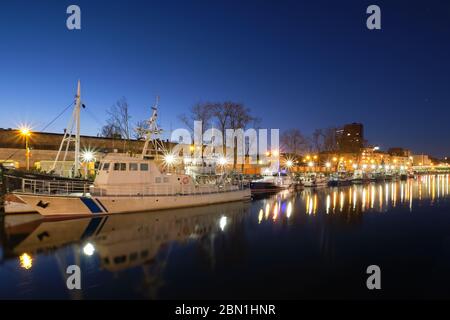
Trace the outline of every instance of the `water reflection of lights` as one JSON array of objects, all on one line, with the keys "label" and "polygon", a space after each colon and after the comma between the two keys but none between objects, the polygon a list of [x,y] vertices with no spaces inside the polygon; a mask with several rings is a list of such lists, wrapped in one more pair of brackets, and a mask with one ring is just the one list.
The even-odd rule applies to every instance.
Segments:
[{"label": "water reflection of lights", "polygon": [[260,209],[258,217],[258,223],[261,223],[262,219],[263,219],[264,213],[263,209]]},{"label": "water reflection of lights", "polygon": [[[442,175],[431,178],[429,177],[423,177],[416,180],[412,179],[404,181],[397,181],[387,182],[380,184],[374,184],[354,185],[349,187],[325,188],[315,190],[307,189],[300,193],[294,193],[279,195],[271,199],[265,200],[258,213],[258,222],[260,223],[264,220],[279,221],[282,217],[289,218],[299,210],[309,215],[337,213],[336,212],[357,214],[369,211],[383,212],[387,210],[391,207],[402,206],[402,205],[412,211],[415,201],[438,201],[438,198],[449,197],[449,175]],[[302,205],[295,207],[295,201],[302,201]],[[423,187],[427,184],[427,188]]]},{"label": "water reflection of lights", "polygon": [[89,243],[87,243],[83,248],[83,253],[88,256],[92,256],[95,251],[95,248],[93,244]]},{"label": "water reflection of lights", "polygon": [[331,202],[330,204],[331,200],[330,195],[327,195],[326,198],[326,213],[329,214],[330,208]]},{"label": "water reflection of lights", "polygon": [[219,221],[219,226],[222,231],[224,231],[225,228],[227,224],[227,218],[226,216],[222,216]]},{"label": "water reflection of lights", "polygon": [[31,269],[33,261],[32,257],[28,254],[27,253],[23,253],[19,258],[20,266],[21,267],[26,270]]},{"label": "water reflection of lights", "polygon": [[286,213],[287,218],[289,218],[291,216],[292,212],[292,203],[290,200],[287,206]]}]

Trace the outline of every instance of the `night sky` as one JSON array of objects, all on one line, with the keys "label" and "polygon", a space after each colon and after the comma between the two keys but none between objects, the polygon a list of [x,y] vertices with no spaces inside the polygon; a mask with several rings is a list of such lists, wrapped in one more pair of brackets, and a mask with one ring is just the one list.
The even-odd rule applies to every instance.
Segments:
[{"label": "night sky", "polygon": [[[105,110],[124,95],[129,101],[134,122],[148,117],[155,95],[160,95],[160,121],[165,130],[181,127],[177,117],[196,102],[233,100],[248,105],[262,120],[262,127],[286,129],[297,127],[307,135],[315,129],[352,122],[363,122],[368,141],[385,149],[395,146],[411,148],[415,153],[425,152],[438,156],[450,155],[450,1],[317,1],[250,1],[244,0],[208,1],[83,1],[79,0],[29,1],[14,0],[0,2],[0,128],[16,127],[18,123],[31,122],[35,130],[39,130],[73,100],[77,79],[82,80],[82,98],[87,107],[82,116],[82,133],[96,135],[105,119]],[[82,13],[82,31],[69,31],[66,27],[66,7],[71,4],[80,5]],[[382,14],[382,30],[371,31],[366,28],[366,7],[371,4],[380,5]],[[69,118],[68,111],[46,131],[62,132]]]}]

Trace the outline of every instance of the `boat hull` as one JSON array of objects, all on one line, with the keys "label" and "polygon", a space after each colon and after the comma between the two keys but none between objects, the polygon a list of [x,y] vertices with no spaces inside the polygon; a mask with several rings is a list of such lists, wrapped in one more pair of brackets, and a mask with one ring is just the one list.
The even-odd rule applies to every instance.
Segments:
[{"label": "boat hull", "polygon": [[219,203],[246,200],[251,198],[250,189],[223,192],[195,195],[139,196],[80,196],[34,195],[35,194],[15,193],[19,198],[43,216],[60,216],[64,215],[77,216],[83,216],[95,214],[125,213],[132,212],[139,212],[177,208],[201,206]]}]

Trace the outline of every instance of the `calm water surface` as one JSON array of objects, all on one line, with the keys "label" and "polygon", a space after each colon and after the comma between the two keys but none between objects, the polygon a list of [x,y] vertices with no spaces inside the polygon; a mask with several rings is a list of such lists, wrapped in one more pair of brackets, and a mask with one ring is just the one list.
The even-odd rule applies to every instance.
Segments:
[{"label": "calm water surface", "polygon": [[[330,298],[450,298],[450,212],[449,175],[440,175],[387,183],[309,190],[293,193],[284,192],[274,196],[249,202],[150,213],[115,215],[63,221],[48,221],[36,220],[36,216],[7,217],[1,230],[0,267],[0,298],[48,298],[71,299],[120,298],[164,299],[215,298],[285,298],[289,299]],[[380,266],[382,274],[382,290],[375,292],[366,289],[366,267],[373,264]],[[80,265],[82,273],[82,290],[69,291],[66,287],[66,267],[72,264]]]}]

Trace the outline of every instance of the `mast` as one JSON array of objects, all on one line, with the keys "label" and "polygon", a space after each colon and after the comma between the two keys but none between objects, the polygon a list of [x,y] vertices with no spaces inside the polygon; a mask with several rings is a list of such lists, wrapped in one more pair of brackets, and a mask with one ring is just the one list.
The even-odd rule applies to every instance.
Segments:
[{"label": "mast", "polygon": [[78,175],[80,166],[80,119],[81,97],[81,93],[80,80],[78,80],[77,91],[75,107],[75,111],[76,115],[75,116],[76,128],[75,149],[75,175]]},{"label": "mast", "polygon": [[152,114],[148,121],[147,119],[148,128],[138,128],[137,131],[145,135],[145,143],[142,152],[142,158],[149,158],[153,159],[158,158],[159,152],[164,152],[165,148],[161,140],[160,136],[162,132],[162,129],[158,127],[157,121],[158,113],[157,114],[159,100],[159,96],[156,96],[156,100],[154,105],[152,107]]},{"label": "mast", "polygon": [[[70,119],[62,140],[56,157],[52,167],[51,171],[55,171],[59,158],[63,149],[65,144],[65,149],[63,158],[62,162],[66,160],[69,150],[71,142],[74,142],[75,146],[74,169],[74,175],[79,177],[80,161],[80,121],[81,99],[81,89],[80,80],[78,80],[77,91],[75,98],[75,106],[73,110],[72,115]],[[75,133],[72,132],[75,126]],[[60,173],[62,175],[62,167]]]}]

